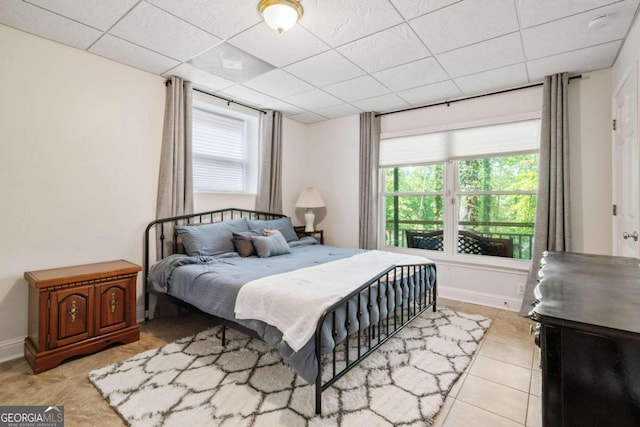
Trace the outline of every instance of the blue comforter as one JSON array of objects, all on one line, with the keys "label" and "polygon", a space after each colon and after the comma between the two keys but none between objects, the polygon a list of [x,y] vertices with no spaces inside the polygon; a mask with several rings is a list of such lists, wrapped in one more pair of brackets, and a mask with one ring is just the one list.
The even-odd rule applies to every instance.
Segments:
[{"label": "blue comforter", "polygon": [[[153,265],[149,274],[149,283],[153,291],[169,294],[196,307],[205,312],[237,323],[255,331],[267,343],[278,349],[283,359],[288,363],[307,381],[311,383],[315,382],[317,371],[314,339],[310,340],[301,350],[295,352],[283,341],[281,332],[276,328],[257,320],[236,320],[234,312],[236,296],[241,286],[258,278],[290,271],[353,256],[363,250],[339,248],[321,245],[312,237],[306,237],[291,243],[291,254],[276,256],[269,258],[241,257],[234,253],[210,257],[200,256],[172,255],[159,261]],[[332,337],[328,334],[327,342],[322,347],[334,347]]]}]

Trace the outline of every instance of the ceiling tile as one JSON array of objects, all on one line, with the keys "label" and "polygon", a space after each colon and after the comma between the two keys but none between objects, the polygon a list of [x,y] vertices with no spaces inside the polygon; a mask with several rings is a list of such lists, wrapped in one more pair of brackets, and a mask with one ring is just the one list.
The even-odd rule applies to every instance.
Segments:
[{"label": "ceiling tile", "polygon": [[220,39],[199,29],[160,9],[145,2],[141,2],[109,31],[114,35],[178,60],[183,61],[187,60],[218,43]]},{"label": "ceiling tile", "polygon": [[204,71],[238,83],[251,79],[274,69],[273,66],[227,43],[221,43],[204,52],[200,55],[188,61],[193,66]]},{"label": "ceiling tile", "polygon": [[315,89],[314,87],[303,81],[279,69],[276,69],[245,82],[243,85],[251,88],[279,99],[283,99],[288,97]]},{"label": "ceiling tile", "polygon": [[544,76],[560,72],[582,72],[586,70],[592,70],[611,67],[621,46],[622,41],[614,41],[605,44],[534,60],[526,62],[531,81],[541,81]]},{"label": "ceiling tile", "polygon": [[289,118],[299,122],[309,124],[319,122],[326,120],[326,118],[317,114],[310,112],[307,112],[303,113],[289,116]]},{"label": "ceiling tile", "polygon": [[[193,82],[195,87],[262,108],[275,109],[306,124],[356,114],[362,110],[383,112],[512,87],[540,81],[546,75],[564,71],[576,73],[611,67],[640,5],[638,0],[303,0],[304,16],[293,29],[280,35],[265,25],[258,11],[256,0],[0,0],[0,23],[93,53],[162,76],[177,75]],[[601,29],[587,30],[589,20],[606,14],[610,21]]]},{"label": "ceiling tile", "polygon": [[299,25],[294,26],[293,28],[280,34],[269,27],[264,22],[230,39],[229,43],[243,50],[276,66],[281,67],[298,61],[328,50],[328,46]]},{"label": "ceiling tile", "polygon": [[404,23],[340,47],[337,50],[346,57],[364,69],[369,72],[374,72],[430,56],[430,52],[425,48],[423,44],[407,24]]},{"label": "ceiling tile", "polygon": [[261,107],[266,109],[270,109],[282,112],[286,116],[303,113],[304,110],[295,106],[290,104],[283,101],[272,98],[272,101],[260,105]]},{"label": "ceiling tile", "polygon": [[518,63],[523,62],[524,58],[519,32],[486,41],[437,55],[438,60],[448,74],[452,77],[458,77]]},{"label": "ceiling tile", "polygon": [[333,47],[341,45],[395,25],[401,23],[403,19],[387,0],[308,0],[303,2],[304,14],[299,23]]},{"label": "ceiling tile", "polygon": [[224,89],[234,85],[234,82],[206,72],[199,69],[187,63],[183,63],[177,67],[170,70],[164,75],[167,77],[174,75],[192,82],[198,86],[208,90],[216,91]]},{"label": "ceiling tile", "polygon": [[234,100],[238,100],[243,101],[252,105],[259,105],[268,103],[273,101],[273,98],[241,85],[237,85],[225,89],[217,93],[218,94],[228,97]]},{"label": "ceiling tile", "polygon": [[107,30],[131,8],[139,1],[137,0],[111,0],[107,1],[101,0],[27,0],[28,2],[95,28],[102,30]]},{"label": "ceiling tile", "polygon": [[304,80],[317,86],[322,87],[335,83],[353,78],[365,74],[365,72],[334,50],[330,50],[288,66],[284,68],[288,72]]},{"label": "ceiling tile", "polygon": [[[541,25],[523,30],[522,37],[526,57],[530,60],[591,46],[615,40],[624,38],[636,11],[636,3],[622,2]],[[602,15],[607,15],[611,20],[604,28],[596,29],[588,29],[589,20]]]},{"label": "ceiling tile", "polygon": [[106,34],[92,46],[89,51],[121,63],[126,64],[156,74],[160,74],[178,65],[178,61],[172,59],[110,35]]},{"label": "ceiling tile", "polygon": [[[537,0],[533,1],[527,0],[516,0],[516,5],[518,12],[521,27],[525,28],[566,17],[572,15],[619,1],[620,0],[591,0],[569,1],[547,0]],[[637,0],[632,1],[637,3]]]},{"label": "ceiling tile", "polygon": [[315,89],[315,90],[296,95],[285,99],[285,101],[292,104],[303,108],[307,110],[314,110],[337,105],[343,103],[343,101],[319,89]]},{"label": "ceiling tile", "polygon": [[370,76],[367,75],[325,87],[325,90],[346,101],[353,101],[372,97],[384,94],[390,92],[387,88]]},{"label": "ceiling tile", "polygon": [[462,91],[466,95],[489,92],[498,89],[520,86],[529,83],[527,75],[527,70],[524,63],[520,63],[501,68],[480,73],[462,77],[455,79],[455,83]]},{"label": "ceiling tile", "polygon": [[349,104],[342,104],[340,105],[334,106],[317,110],[315,111],[319,114],[330,119],[348,116],[358,114],[362,111]]},{"label": "ceiling tile", "polygon": [[475,0],[461,2],[410,21],[412,27],[433,53],[440,53],[513,32],[519,29],[515,8],[513,0]]},{"label": "ceiling tile", "polygon": [[364,111],[371,111],[384,112],[409,107],[408,103],[395,94],[389,94],[381,96],[374,97],[354,102],[356,106]]},{"label": "ceiling tile", "polygon": [[81,49],[86,49],[102,35],[100,31],[29,4],[19,0],[2,0],[0,3],[0,23],[61,43]]},{"label": "ceiling tile", "polygon": [[399,92],[398,94],[405,100],[412,105],[422,105],[443,100],[456,98],[462,95],[460,91],[452,81],[447,81]]},{"label": "ceiling tile", "polygon": [[147,1],[200,28],[223,39],[226,39],[262,21],[257,6],[258,2],[254,0],[147,0]]},{"label": "ceiling tile", "polygon": [[411,19],[442,8],[457,2],[461,0],[391,0],[396,7],[405,19]]},{"label": "ceiling tile", "polygon": [[435,58],[430,57],[425,59],[420,60],[382,71],[373,74],[374,77],[392,90],[397,91],[430,84],[448,79],[448,75],[446,73],[438,63]]}]

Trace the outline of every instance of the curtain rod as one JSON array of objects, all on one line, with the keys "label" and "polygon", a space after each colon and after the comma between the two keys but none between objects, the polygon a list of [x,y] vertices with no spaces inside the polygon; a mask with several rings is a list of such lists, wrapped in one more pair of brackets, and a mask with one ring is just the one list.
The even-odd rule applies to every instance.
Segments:
[{"label": "curtain rod", "polygon": [[[258,108],[230,99],[196,88],[192,88],[193,91],[197,92],[217,98],[226,101],[228,107],[232,103],[260,112],[267,115],[267,111]],[[165,85],[167,86],[171,84],[171,80],[166,80]]]},{"label": "curtain rod", "polygon": [[233,103],[253,110],[261,112],[263,114],[268,114],[266,113],[268,112],[258,108],[230,99],[217,95],[210,93],[206,91],[195,88],[193,88],[193,91],[205,94],[214,97],[218,98],[227,102],[228,107],[230,103]]},{"label": "curtain rod", "polygon": [[[456,102],[469,100],[494,95],[506,93],[539,86],[542,86],[544,83],[540,82],[519,87],[501,90],[489,93],[482,94],[446,101],[439,102],[431,104],[403,109],[382,113],[375,114],[375,117],[420,109],[443,105],[449,105]],[[581,79],[583,75],[578,75],[570,77],[569,76],[569,80],[577,79]]]}]

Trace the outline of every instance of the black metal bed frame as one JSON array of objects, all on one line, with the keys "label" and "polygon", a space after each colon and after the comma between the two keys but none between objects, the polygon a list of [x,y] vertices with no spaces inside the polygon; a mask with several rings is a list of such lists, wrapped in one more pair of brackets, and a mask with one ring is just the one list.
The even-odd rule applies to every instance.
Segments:
[{"label": "black metal bed frame", "polygon": [[[315,338],[315,351],[317,363],[317,374],[315,386],[316,413],[321,414],[321,396],[324,391],[392,337],[411,321],[429,308],[436,312],[437,282],[434,274],[432,285],[429,281],[432,268],[435,274],[435,264],[425,261],[425,263],[399,266],[392,266],[366,282],[324,311],[317,324]],[[174,253],[179,253],[180,247],[175,226],[184,225],[204,224],[245,217],[249,219],[267,220],[285,217],[285,215],[243,209],[230,208],[155,220],[146,227],[144,235],[143,285],[145,304],[145,320],[149,320],[149,299],[148,276],[150,265],[150,231],[156,226],[156,241],[160,242],[160,252],[155,259],[161,259]],[[334,343],[332,351],[323,355],[322,348],[323,327],[330,325],[330,332],[334,340],[339,336],[337,318],[343,317],[339,313],[344,313],[343,325],[347,333],[342,341]],[[222,325],[222,345],[225,345],[225,328],[228,326],[246,333],[251,331],[237,323],[214,316]],[[362,319],[367,318],[370,322],[373,307],[377,310],[378,323],[363,326]],[[165,228],[172,233],[171,250],[165,256],[165,245],[166,241]],[[352,333],[350,312],[356,316],[357,332]],[[331,366],[327,373],[328,378],[323,380],[323,362]],[[387,313],[386,317],[382,318],[383,311]],[[366,314],[362,311],[363,307],[367,310]],[[378,291],[384,289],[382,295]],[[253,337],[258,334],[250,333]]]}]

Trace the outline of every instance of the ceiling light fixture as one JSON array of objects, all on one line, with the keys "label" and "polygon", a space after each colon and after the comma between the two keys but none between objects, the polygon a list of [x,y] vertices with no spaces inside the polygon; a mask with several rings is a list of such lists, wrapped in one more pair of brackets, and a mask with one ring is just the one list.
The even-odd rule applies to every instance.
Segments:
[{"label": "ceiling light fixture", "polygon": [[260,0],[258,7],[259,11],[262,15],[267,25],[280,33],[293,27],[303,14],[303,9],[298,0]]}]

